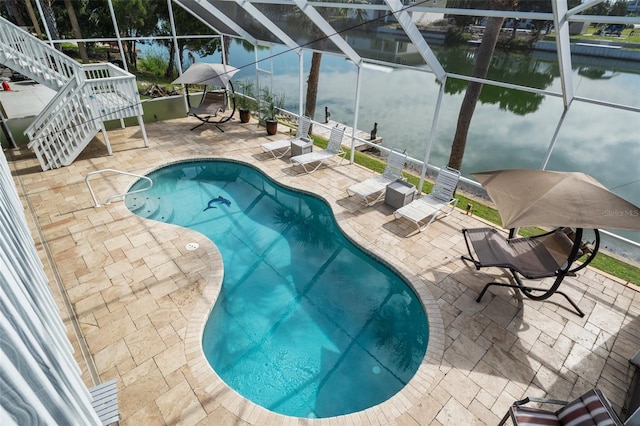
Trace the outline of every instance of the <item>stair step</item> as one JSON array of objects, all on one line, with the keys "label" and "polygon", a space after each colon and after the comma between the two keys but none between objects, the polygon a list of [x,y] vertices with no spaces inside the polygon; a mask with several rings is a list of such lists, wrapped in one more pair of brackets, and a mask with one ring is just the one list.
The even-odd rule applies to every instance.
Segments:
[{"label": "stair step", "polygon": [[165,201],[158,197],[146,195],[143,193],[139,193],[125,196],[125,204],[127,208],[135,214],[144,218],[164,222],[168,222],[172,217],[174,212],[173,207],[169,202]]},{"label": "stair step", "polygon": [[159,210],[160,201],[160,197],[154,197],[146,195],[143,193],[137,194],[129,195],[125,197],[125,204],[129,210],[138,215],[145,218],[148,218]]},{"label": "stair step", "polygon": [[158,210],[151,216],[148,218],[150,219],[166,223],[170,221],[173,217],[174,210],[172,204],[166,201],[161,199]]}]

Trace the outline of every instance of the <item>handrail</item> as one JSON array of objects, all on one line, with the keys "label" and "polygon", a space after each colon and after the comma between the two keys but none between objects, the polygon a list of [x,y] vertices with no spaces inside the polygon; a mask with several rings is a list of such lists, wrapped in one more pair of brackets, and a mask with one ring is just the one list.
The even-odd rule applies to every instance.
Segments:
[{"label": "handrail", "polygon": [[94,203],[94,207],[99,207],[100,205],[97,200],[94,192],[89,182],[90,177],[96,174],[107,172],[117,173],[121,174],[135,177],[146,180],[150,183],[148,187],[142,188],[124,193],[120,194],[113,195],[108,197],[103,205],[108,205],[114,198],[123,197],[127,195],[141,192],[145,191],[149,189],[153,186],[153,181],[149,177],[127,172],[122,171],[114,169],[102,169],[100,170],[94,171],[87,174],[85,178],[85,182],[87,185]]}]

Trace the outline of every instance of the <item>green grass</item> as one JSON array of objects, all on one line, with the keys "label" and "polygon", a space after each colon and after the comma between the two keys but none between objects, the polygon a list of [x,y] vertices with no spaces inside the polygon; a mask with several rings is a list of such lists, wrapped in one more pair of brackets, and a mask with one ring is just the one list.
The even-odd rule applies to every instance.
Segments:
[{"label": "green grass", "polygon": [[[625,43],[640,43],[640,31],[636,30],[633,36],[630,36],[632,30],[630,27],[623,30],[620,37],[614,36],[594,35],[601,28],[590,27],[585,34],[573,35],[570,38],[571,41],[586,41],[603,40],[616,42],[624,44]],[[550,40],[554,40],[556,35],[552,33],[545,36],[545,39]]]},{"label": "green grass", "polygon": [[[640,286],[640,268],[625,262],[599,251],[591,264],[594,268],[633,284]],[[497,210],[485,204],[458,193],[455,197],[459,199],[458,206],[464,211],[469,203],[473,206],[473,215],[479,217],[497,225],[501,227],[501,221],[500,216]],[[385,163],[378,159],[356,151],[354,155],[354,159],[355,163],[381,174],[384,169]],[[524,236],[530,236],[539,234],[545,231],[541,229],[533,227],[529,227],[520,229],[520,234]],[[406,177],[407,181],[417,187],[419,183],[419,176],[406,172],[402,173]],[[315,145],[321,148],[326,148],[328,141],[320,136],[312,136]],[[429,193],[434,185],[429,181],[425,181],[423,187],[423,193]],[[350,150],[345,148],[347,159],[350,154]]]}]

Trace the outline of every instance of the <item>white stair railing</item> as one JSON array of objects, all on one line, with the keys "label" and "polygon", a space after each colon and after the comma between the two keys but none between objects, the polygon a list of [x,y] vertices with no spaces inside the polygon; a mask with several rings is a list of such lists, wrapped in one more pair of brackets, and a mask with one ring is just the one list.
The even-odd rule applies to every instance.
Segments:
[{"label": "white stair railing", "polygon": [[83,65],[84,77],[84,94],[94,113],[95,117],[104,121],[120,119],[126,117],[139,116],[143,114],[135,76],[110,63]]},{"label": "white stair railing", "polygon": [[109,63],[82,65],[51,47],[5,19],[0,18],[0,62],[58,92],[25,132],[31,141],[27,146],[35,152],[43,171],[71,164],[100,130],[102,130],[109,154],[112,153],[104,125],[104,121],[115,120],[137,116],[146,148],[148,144],[142,116],[143,112],[137,88],[135,76]]},{"label": "white stair railing", "polygon": [[101,121],[96,122],[93,118],[93,112],[89,106],[84,100],[83,89],[75,79],[70,81],[67,85],[55,95],[51,102],[46,106],[42,112],[28,127],[25,132],[31,142],[27,146],[35,152],[41,167],[44,171],[70,164],[99,131],[102,125]]},{"label": "white stair railing", "polygon": [[0,55],[0,61],[15,71],[19,72],[40,83],[54,90],[58,90],[69,80],[82,73],[82,65],[55,49],[44,43],[21,28],[0,17]]},{"label": "white stair railing", "polygon": [[114,199],[128,195],[143,192],[149,190],[153,185],[153,181],[149,177],[132,173],[127,172],[114,169],[102,169],[100,170],[94,171],[87,174],[85,178],[85,182],[87,185],[93,201],[94,203],[94,207],[99,207],[101,204],[98,203],[97,199],[90,183],[90,178],[95,175],[104,173],[108,172],[126,175],[143,179],[149,182],[149,186],[135,190],[119,194],[116,194],[109,197],[106,200],[102,205],[108,205]]}]

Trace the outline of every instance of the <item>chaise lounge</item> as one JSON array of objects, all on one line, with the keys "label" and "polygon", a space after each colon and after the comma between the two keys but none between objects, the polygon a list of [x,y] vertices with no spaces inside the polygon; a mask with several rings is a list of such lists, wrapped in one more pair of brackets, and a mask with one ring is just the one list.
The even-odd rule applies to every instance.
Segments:
[{"label": "chaise lounge", "polygon": [[402,179],[402,172],[407,157],[406,153],[395,150],[391,150],[384,170],[382,174],[352,185],[346,189],[348,196],[352,196],[356,195],[363,198],[367,206],[372,206],[384,198],[387,185],[397,180]]},{"label": "chaise lounge", "polygon": [[[417,226],[418,232],[423,232],[443,211],[446,217],[454,210],[458,202],[454,195],[460,176],[460,171],[447,167],[439,170],[433,189],[430,193],[402,207],[394,212],[395,218],[405,218],[413,222]],[[422,225],[429,217],[432,217],[426,224]]]},{"label": "chaise lounge", "polygon": [[282,158],[291,151],[291,145],[294,141],[307,139],[311,123],[311,119],[305,116],[301,116],[298,125],[295,137],[276,140],[262,144],[261,147],[263,151],[272,155],[274,159]]},{"label": "chaise lounge", "polygon": [[[346,153],[342,148],[342,142],[345,131],[345,127],[341,129],[337,126],[331,129],[330,138],[326,149],[315,152],[308,153],[297,156],[291,157],[290,161],[303,167],[306,173],[311,173],[318,169],[323,164],[334,157],[341,156],[343,160]],[[312,168],[310,167],[314,164],[316,165]]]}]

